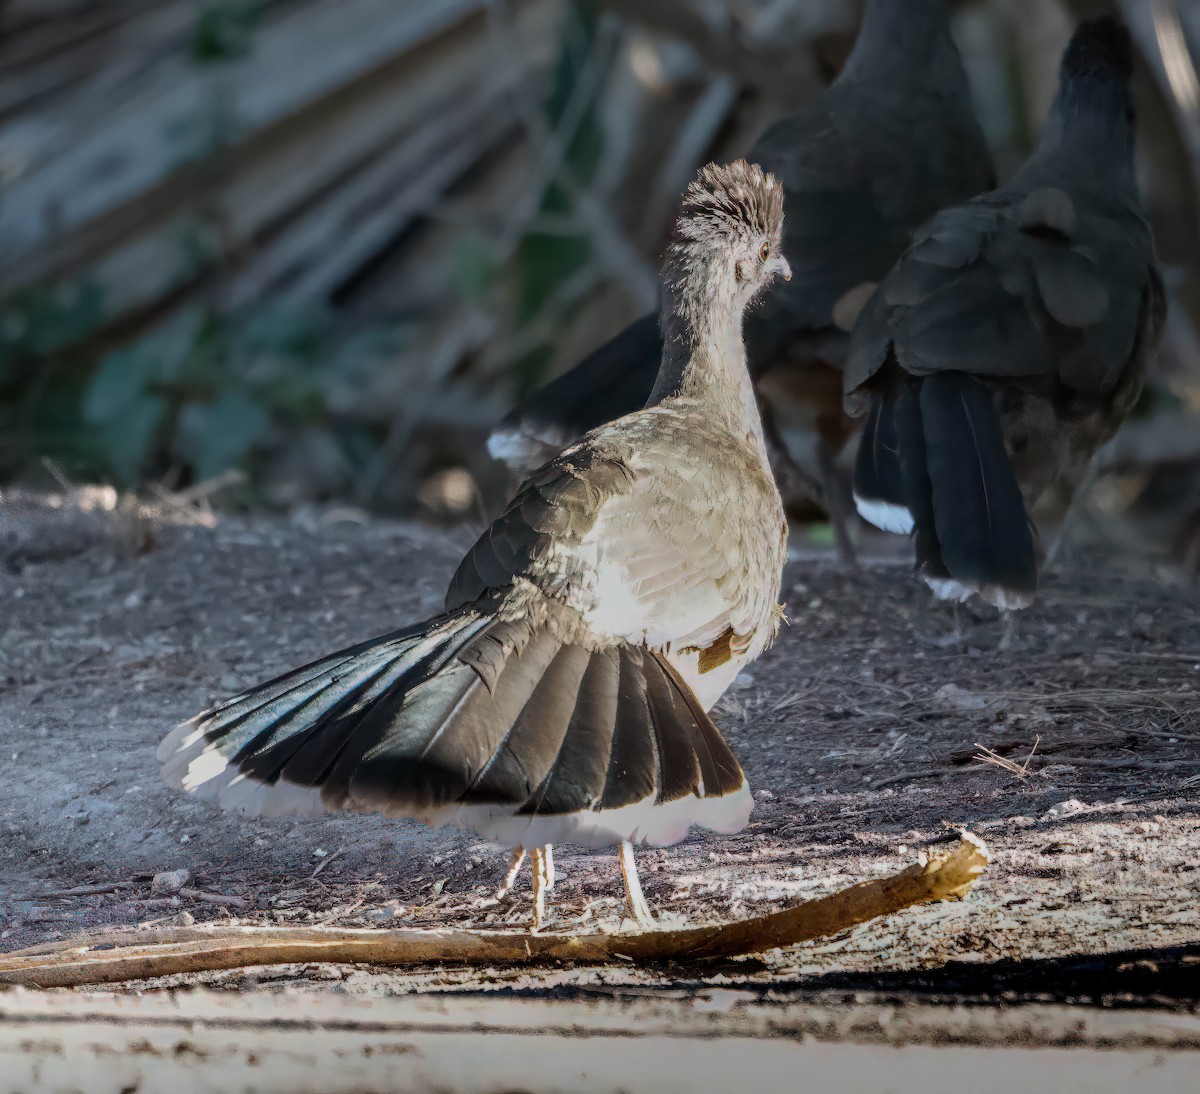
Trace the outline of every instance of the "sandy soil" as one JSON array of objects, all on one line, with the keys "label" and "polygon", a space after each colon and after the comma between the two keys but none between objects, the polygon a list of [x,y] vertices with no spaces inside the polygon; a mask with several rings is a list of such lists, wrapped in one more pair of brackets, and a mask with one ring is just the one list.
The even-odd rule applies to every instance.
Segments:
[{"label": "sandy soil", "polygon": [[[640,855],[647,899],[673,921],[741,916],[895,869],[966,825],[990,841],[995,864],[967,902],[917,909],[820,944],[702,970],[629,968],[394,972],[312,966],[209,975],[209,986],[371,994],[490,989],[559,993],[734,986],[772,998],[800,992],[1054,999],[1196,1008],[1200,988],[1200,595],[1164,567],[1103,552],[1078,557],[1049,579],[1040,603],[1021,618],[1007,650],[999,623],[964,614],[958,641],[948,613],[928,610],[895,546],[851,574],[810,556],[790,564],[784,583],[791,626],[716,711],[757,795],[750,827],[732,839],[695,834],[682,846]],[[202,920],[339,925],[525,925],[530,911],[526,889],[502,906],[488,902],[506,855],[468,834],[364,817],[243,821],[171,792],[158,779],[153,748],[172,724],[232,691],[333,649],[436,611],[447,577],[472,534],[309,512],[291,521],[226,518],[207,528],[179,520],[99,523],[88,535],[38,533],[40,516],[16,533],[11,513],[0,543],[0,901],[0,952],[112,924],[180,925]],[[621,920],[622,893],[615,855],[560,848],[550,930],[573,930]],[[151,891],[154,873],[189,870],[187,897]],[[1010,761],[1009,769],[981,759],[979,745]]]}]

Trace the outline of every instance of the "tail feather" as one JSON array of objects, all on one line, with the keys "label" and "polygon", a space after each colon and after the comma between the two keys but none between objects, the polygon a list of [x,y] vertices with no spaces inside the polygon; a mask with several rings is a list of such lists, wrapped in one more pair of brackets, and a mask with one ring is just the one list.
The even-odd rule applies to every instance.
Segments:
[{"label": "tail feather", "polygon": [[744,777],[741,767],[718,729],[704,710],[696,696],[681,679],[669,662],[656,656],[661,667],[670,677],[689,709],[693,729],[692,740],[700,765],[703,785],[708,793],[729,793],[734,791],[742,784]]},{"label": "tail feather", "polygon": [[603,799],[618,721],[618,692],[620,669],[618,651],[613,649],[592,655],[579,686],[574,709],[561,747],[553,765],[532,797],[519,811],[524,815],[561,814],[591,807]]},{"label": "tail feather", "polygon": [[535,676],[538,666],[519,666],[532,676],[530,693],[520,707],[510,730],[475,778],[460,797],[462,801],[485,804],[512,804],[516,799],[525,804],[533,797],[553,767],[562,747],[577,700],[581,683],[592,656],[590,652],[578,646],[560,646],[552,660],[541,673]]},{"label": "tail feather", "polygon": [[941,547],[937,536],[932,484],[929,473],[924,431],[919,399],[920,381],[904,381],[896,394],[892,406],[899,447],[899,469],[902,489],[907,508],[913,520],[913,534],[917,572],[932,585],[949,577],[941,557]]},{"label": "tail feather", "polygon": [[920,407],[937,540],[943,565],[954,581],[1003,607],[1025,606],[1037,589],[1037,557],[1030,523],[1018,483],[1005,447],[1003,433],[990,389],[964,373],[940,373],[923,379],[920,389]]},{"label": "tail feather", "polygon": [[467,610],[355,647],[268,683],[182,726],[165,740],[159,754],[167,781],[244,813],[317,812],[345,808],[461,825],[487,836],[523,846],[565,840],[602,845],[622,838],[669,844],[683,837],[691,823],[733,832],[744,825],[751,804],[742,771],[717,730],[664,659],[635,646],[590,651],[523,624],[501,623]]},{"label": "tail feather", "polygon": [[477,617],[462,616],[429,626],[410,628],[345,650],[264,684],[178,727],[161,744],[158,753],[165,781],[204,798],[217,799],[223,807],[247,813],[322,812],[345,792],[331,774],[340,756],[360,738],[390,697],[437,668],[464,633],[476,633],[485,623]]},{"label": "tail feather", "polygon": [[670,801],[684,796],[703,783],[700,762],[695,741],[687,730],[693,722],[693,716],[679,690],[664,672],[645,671],[647,708],[658,762],[658,786],[661,800]]},{"label": "tail feather", "polygon": [[905,501],[899,454],[899,438],[894,394],[889,393],[875,396],[857,452],[853,489],[856,508],[865,520],[885,531],[906,535],[913,531],[913,519]]},{"label": "tail feather", "polygon": [[[487,637],[477,632],[489,622],[469,614],[477,622],[411,681],[402,681],[396,691],[370,709],[348,735],[335,765],[321,784],[330,807],[415,816],[449,801],[461,800],[503,744],[540,677],[559,648],[551,639],[503,624],[491,624]],[[482,639],[506,652],[504,686],[488,687],[488,678],[468,664],[461,655]]]},{"label": "tail feather", "polygon": [[657,789],[659,764],[657,742],[648,718],[647,679],[632,658],[623,656],[618,650],[619,672],[619,686],[616,719],[605,785],[600,804],[601,810],[613,810],[632,805],[649,797]]}]

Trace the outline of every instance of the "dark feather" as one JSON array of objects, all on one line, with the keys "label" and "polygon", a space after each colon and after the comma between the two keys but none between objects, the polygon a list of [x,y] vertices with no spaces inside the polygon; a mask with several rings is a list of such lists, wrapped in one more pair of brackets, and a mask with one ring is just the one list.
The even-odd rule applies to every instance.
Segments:
[{"label": "dark feather", "polygon": [[691,717],[692,735],[692,747],[697,755],[705,796],[730,794],[744,784],[744,772],[718,729],[709,716],[700,706],[694,695],[667,661],[656,654],[650,654],[653,661],[669,680],[674,689],[687,705]]},{"label": "dark feather", "polygon": [[459,800],[470,803],[504,804],[519,808],[530,801],[554,766],[562,748],[579,699],[581,684],[592,657],[590,652],[578,646],[560,647],[552,661],[541,674],[528,698],[523,704],[508,733]]},{"label": "dark feather", "polygon": [[614,809],[633,804],[653,794],[658,784],[658,764],[657,745],[647,699],[647,680],[641,669],[640,655],[636,660],[629,649],[620,649],[619,686],[615,728],[601,805],[601,809]]},{"label": "dark feather", "polygon": [[899,455],[899,441],[893,397],[881,395],[874,399],[858,449],[854,477],[854,494],[861,499],[904,507],[905,502]]},{"label": "dark feather", "polygon": [[[866,7],[862,29],[842,76],[815,102],[766,128],[747,157],[780,180],[784,189],[783,251],[792,269],[792,281],[774,286],[759,308],[746,316],[746,348],[751,375],[756,379],[782,367],[799,373],[842,364],[849,339],[834,323],[834,306],[859,284],[880,282],[909,243],[913,232],[934,213],[992,187],[994,177],[984,136],[972,109],[965,72],[950,31],[950,17],[942,0],[875,0]],[[642,407],[653,388],[663,349],[655,317],[644,317],[508,415],[493,434],[493,440],[507,439],[505,459],[525,471],[587,430]],[[812,401],[824,415],[837,416],[841,409],[836,395],[813,392]],[[934,245],[939,257],[959,253],[973,241],[957,238]],[[754,218],[765,224],[774,212],[755,208]],[[744,216],[744,208],[729,208],[720,214]]]},{"label": "dark feather", "polygon": [[690,709],[651,656],[638,651],[646,681],[646,693],[659,763],[658,782],[658,800],[673,801],[695,791],[700,784],[700,765],[695,746],[696,727]]},{"label": "dark feather", "polygon": [[941,555],[941,546],[937,535],[932,486],[928,469],[920,402],[920,381],[902,380],[893,394],[893,415],[899,447],[899,466],[904,503],[912,515],[914,524],[913,536],[917,571],[927,578],[940,579],[948,576]]},{"label": "dark feather", "polygon": [[995,586],[1015,594],[1031,595],[1037,588],[1037,558],[1029,521],[1019,487],[1008,457],[991,390],[965,373],[940,373],[921,382],[920,407],[936,530],[941,559],[950,575],[969,587]]},{"label": "dark feather", "polygon": [[274,681],[177,730],[163,745],[164,774],[211,798],[236,785],[239,809],[286,813],[292,806],[311,811],[314,800],[328,810],[344,808],[423,816],[442,807],[487,805],[519,815],[549,817],[647,802],[664,803],[688,796],[718,797],[744,787],[741,770],[716,729],[666,663],[638,646],[593,651],[560,642],[547,630],[531,630],[527,624],[500,622],[466,611],[349,650]]},{"label": "dark feather", "polygon": [[535,794],[520,812],[529,815],[549,815],[569,813],[591,808],[603,796],[617,721],[620,668],[618,650],[610,649],[593,654],[579,686],[577,700],[566,735],[554,764]]}]

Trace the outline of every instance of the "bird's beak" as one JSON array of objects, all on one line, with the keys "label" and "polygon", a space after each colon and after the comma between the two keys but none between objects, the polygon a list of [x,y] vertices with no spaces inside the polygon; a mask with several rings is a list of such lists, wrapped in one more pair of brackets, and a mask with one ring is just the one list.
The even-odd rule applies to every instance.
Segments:
[{"label": "bird's beak", "polygon": [[786,281],[790,281],[792,277],[792,273],[789,265],[786,259],[781,255],[772,259],[770,266],[772,273]]}]

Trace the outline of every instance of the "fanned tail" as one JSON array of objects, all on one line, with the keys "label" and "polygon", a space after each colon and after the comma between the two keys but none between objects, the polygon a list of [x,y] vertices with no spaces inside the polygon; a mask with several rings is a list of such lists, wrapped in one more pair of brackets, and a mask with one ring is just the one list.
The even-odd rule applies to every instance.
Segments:
[{"label": "fanned tail", "polygon": [[465,610],[343,651],[260,686],[179,727],[163,741],[158,753],[166,782],[244,814],[271,815],[350,809],[459,825],[515,847],[566,841],[601,847],[620,840],[661,845],[679,842],[693,823],[722,832],[738,831],[748,819],[751,801],[742,771],[719,732],[672,668],[654,652],[630,645],[591,651],[524,624],[502,622]]}]

